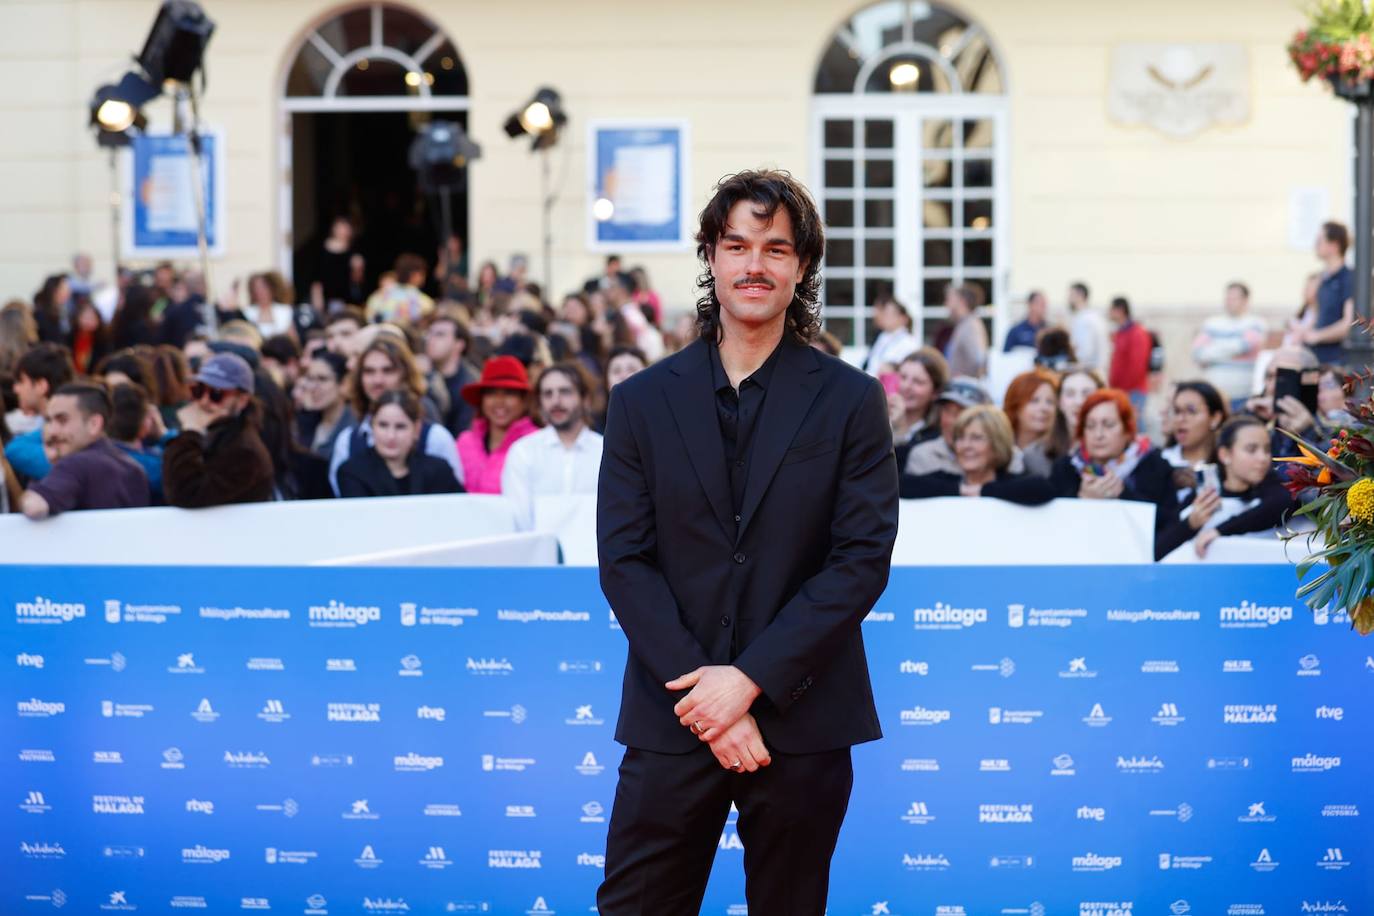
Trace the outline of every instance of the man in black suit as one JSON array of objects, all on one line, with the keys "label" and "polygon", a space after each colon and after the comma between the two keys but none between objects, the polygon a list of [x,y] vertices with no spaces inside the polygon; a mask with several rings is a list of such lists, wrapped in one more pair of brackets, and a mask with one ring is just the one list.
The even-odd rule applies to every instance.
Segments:
[{"label": "man in black suit", "polygon": [[749,910],[757,916],[819,916],[825,911],[830,863],[852,786],[850,746],[881,737],[859,625],[886,585],[898,515],[898,479],[883,389],[876,380],[806,345],[819,328],[819,267],[824,248],[822,224],[808,192],[785,172],[741,172],[722,181],[701,217],[697,251],[705,266],[697,309],[701,339],[614,388],[609,406],[599,486],[598,535],[601,585],[630,643],[616,739],[626,745],[608,838],[605,879],[597,898],[601,916],[697,914],[731,801],[738,806]]}]

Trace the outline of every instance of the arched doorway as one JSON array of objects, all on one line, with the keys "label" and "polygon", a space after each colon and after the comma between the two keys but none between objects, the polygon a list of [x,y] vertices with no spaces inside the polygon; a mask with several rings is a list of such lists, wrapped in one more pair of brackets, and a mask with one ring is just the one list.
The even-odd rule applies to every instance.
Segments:
[{"label": "arched doorway", "polygon": [[[435,116],[467,126],[468,82],[462,61],[452,40],[421,13],[390,3],[372,2],[335,9],[311,27],[294,47],[282,83],[279,216],[282,227],[279,263],[291,267],[299,296],[305,298],[314,271],[313,258],[336,215],[349,215],[359,228],[358,247],[366,258],[369,285],[405,250],[421,254],[433,267],[440,235],[436,204],[422,193],[406,158],[416,130]],[[467,241],[468,197],[466,188],[453,196],[451,231]]]},{"label": "arched doorway", "polygon": [[882,294],[893,294],[911,309],[917,332],[929,339],[946,316],[942,300],[947,283],[970,283],[984,290],[985,314],[999,331],[1006,324],[1007,228],[1007,95],[1002,66],[984,29],[954,10],[936,3],[889,0],[859,10],[833,34],[816,71],[812,111],[813,187],[825,213],[828,240],[822,300],[826,326],[847,346],[863,347],[872,340],[871,305]]}]

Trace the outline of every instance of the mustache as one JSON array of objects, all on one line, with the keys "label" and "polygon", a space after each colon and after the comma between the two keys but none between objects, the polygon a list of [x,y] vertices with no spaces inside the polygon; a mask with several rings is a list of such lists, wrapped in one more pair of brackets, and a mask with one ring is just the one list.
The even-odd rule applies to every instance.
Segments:
[{"label": "mustache", "polygon": [[733,288],[739,288],[744,286],[761,285],[771,289],[775,288],[774,282],[769,278],[762,276],[757,277],[745,277],[734,281]]}]

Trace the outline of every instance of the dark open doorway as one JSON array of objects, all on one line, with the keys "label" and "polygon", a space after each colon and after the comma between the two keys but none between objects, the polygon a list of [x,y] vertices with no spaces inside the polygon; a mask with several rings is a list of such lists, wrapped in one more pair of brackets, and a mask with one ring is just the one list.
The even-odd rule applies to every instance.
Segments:
[{"label": "dark open doorway", "polygon": [[[424,112],[330,112],[292,114],[293,244],[293,278],[301,301],[308,301],[310,284],[316,275],[316,256],[336,216],[350,216],[356,228],[355,246],[366,258],[367,289],[375,288],[378,275],[393,268],[397,255],[410,252],[421,255],[433,271],[440,242],[439,201],[420,190],[416,174],[407,164],[408,151],[417,129],[432,116]],[[468,242],[468,198],[466,186],[452,193],[451,232]],[[466,126],[465,112],[446,112],[436,117]]]}]

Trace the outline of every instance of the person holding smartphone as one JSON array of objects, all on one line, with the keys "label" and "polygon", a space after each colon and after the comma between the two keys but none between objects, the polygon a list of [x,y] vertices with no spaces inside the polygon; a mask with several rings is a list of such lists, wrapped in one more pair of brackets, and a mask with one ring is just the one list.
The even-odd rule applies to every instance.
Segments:
[{"label": "person holding smartphone", "polygon": [[1220,537],[1270,531],[1282,523],[1295,504],[1273,469],[1269,432],[1261,420],[1251,415],[1240,415],[1227,421],[1218,433],[1217,464],[1203,465],[1198,477],[1198,486],[1181,509],[1177,520],[1159,532],[1156,539],[1156,556],[1164,556],[1191,540],[1199,557],[1206,557],[1209,547]]},{"label": "person holding smartphone", "polygon": [[1282,429],[1301,436],[1314,445],[1324,449],[1331,432],[1316,414],[1317,380],[1312,378],[1310,388],[1304,389],[1303,373],[1315,373],[1320,369],[1316,357],[1310,350],[1284,347],[1276,350],[1265,375],[1265,387],[1263,393],[1247,401],[1243,412],[1256,417],[1266,424],[1271,434],[1271,449],[1273,457],[1292,457],[1298,454],[1298,444],[1278,430]]}]

